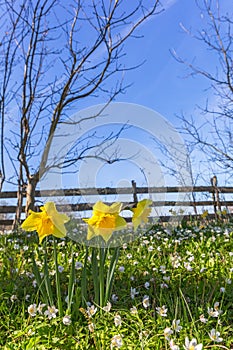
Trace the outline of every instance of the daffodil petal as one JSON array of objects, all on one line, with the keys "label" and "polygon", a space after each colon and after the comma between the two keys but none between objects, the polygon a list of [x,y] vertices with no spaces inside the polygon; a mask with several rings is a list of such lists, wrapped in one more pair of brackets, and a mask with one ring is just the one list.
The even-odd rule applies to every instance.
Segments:
[{"label": "daffodil petal", "polygon": [[138,203],[136,208],[132,208],[132,211],[135,213],[137,213],[137,215],[141,215],[146,208],[153,203],[151,200],[145,199],[139,202]]},{"label": "daffodil petal", "polygon": [[56,227],[54,229],[53,235],[58,238],[62,238],[66,236],[66,231],[65,233],[61,231]]},{"label": "daffodil petal", "polygon": [[126,220],[122,217],[118,215],[116,218],[116,222],[115,223],[116,227],[115,230],[120,230],[126,227],[127,225],[127,224]]},{"label": "daffodil petal", "polygon": [[148,207],[153,203],[151,200],[145,199],[139,202],[138,203],[136,208],[132,208],[133,214],[132,222],[134,227],[134,230],[137,230],[138,226],[142,223],[147,223],[148,221],[148,217],[150,214],[152,209]]},{"label": "daffodil petal", "polygon": [[88,225],[88,226],[87,240],[89,240],[96,236],[95,232],[92,226]]},{"label": "daffodil petal", "polygon": [[113,203],[110,207],[109,212],[110,213],[115,214],[113,213],[118,213],[120,212],[122,207],[122,203],[118,202]]},{"label": "daffodil petal", "polygon": [[134,227],[134,231],[136,231],[138,227],[141,223],[141,222],[140,218],[136,217],[134,217],[133,216],[132,221]]},{"label": "daffodil petal", "polygon": [[59,237],[63,237],[65,236],[67,231],[64,225],[64,223],[68,222],[70,219],[67,215],[63,214],[61,214],[58,212],[57,211],[54,203],[52,202],[47,202],[44,206],[45,210],[47,214],[50,218],[54,225],[56,229],[56,232],[60,231],[63,236],[56,236]]},{"label": "daffodil petal", "polygon": [[44,238],[50,235],[48,232],[47,234],[44,230],[39,232],[38,230],[39,243],[41,244]]},{"label": "daffodil petal", "polygon": [[109,208],[109,206],[100,201],[97,201],[93,207],[93,211],[98,211],[103,213],[107,213]]},{"label": "daffodil petal", "polygon": [[112,230],[102,229],[100,230],[102,231],[100,235],[101,235],[105,242],[107,243],[108,241],[111,237],[113,232]]},{"label": "daffodil petal", "polygon": [[26,231],[33,231],[37,230],[37,229],[41,222],[41,214],[43,213],[36,213],[30,210],[29,215],[24,221],[20,227]]},{"label": "daffodil petal", "polygon": [[93,210],[96,211],[107,214],[118,214],[120,212],[122,205],[122,203],[118,202],[113,203],[111,206],[109,206],[104,203],[100,201],[99,201],[93,206]]}]

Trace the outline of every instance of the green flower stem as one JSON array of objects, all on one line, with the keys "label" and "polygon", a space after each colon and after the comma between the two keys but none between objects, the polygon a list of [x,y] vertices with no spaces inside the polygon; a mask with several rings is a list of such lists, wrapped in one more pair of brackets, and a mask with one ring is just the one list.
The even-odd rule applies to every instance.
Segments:
[{"label": "green flower stem", "polygon": [[94,299],[96,304],[99,305],[100,301],[100,296],[99,279],[99,272],[97,256],[97,250],[96,248],[92,248],[91,263],[92,272],[92,276],[94,288],[94,293],[95,297]]},{"label": "green flower stem", "polygon": [[[103,248],[92,247],[91,252],[91,268],[92,276],[94,291],[94,303],[102,308],[106,305],[109,300],[112,290],[113,285],[115,268],[119,258],[120,248],[114,248],[113,253],[108,270],[106,276],[106,260],[109,249]],[[87,269],[88,253],[88,249],[86,246],[86,253],[84,265],[82,275],[81,287],[82,301],[83,306],[86,306],[87,296]]]},{"label": "green flower stem", "polygon": [[113,283],[114,279],[114,274],[117,263],[119,258],[120,248],[118,247],[116,248],[114,248],[114,250],[108,270],[106,281],[105,301],[105,306],[109,300],[112,290]]},{"label": "green flower stem", "polygon": [[47,255],[46,242],[45,240],[43,244],[44,248],[44,278],[46,290],[48,297],[50,306],[54,305],[54,303],[52,289],[49,274],[48,264],[47,259]]},{"label": "green flower stem", "polygon": [[37,284],[40,292],[41,292],[43,300],[44,303],[48,305],[49,303],[48,296],[45,285],[44,280],[42,280],[40,273],[40,272],[37,265],[35,260],[34,255],[32,255],[33,271],[36,281]]},{"label": "green flower stem", "polygon": [[[107,254],[109,250],[105,248],[98,248],[92,247],[92,257],[91,261],[92,275],[93,283],[94,287],[95,303],[101,307],[105,306],[109,300],[112,290],[113,283],[114,279],[114,273],[119,256],[120,248],[115,248],[110,262],[110,265],[107,272],[107,276],[105,276],[105,266]],[[97,259],[98,254],[99,254],[99,258]]]},{"label": "green flower stem", "polygon": [[181,288],[179,288],[179,293],[180,291],[181,296],[186,307],[189,315],[192,321],[193,328],[194,328],[196,333],[198,333],[195,323],[195,322],[192,315],[190,308],[186,299],[183,293]]},{"label": "green flower stem", "polygon": [[58,309],[60,317],[64,316],[63,315],[63,310],[61,294],[60,277],[58,267],[57,254],[57,250],[56,245],[57,243],[55,238],[53,236],[54,250],[54,258],[56,277],[56,291],[57,297]]},{"label": "green flower stem", "polygon": [[84,264],[82,272],[81,281],[81,288],[82,306],[85,307],[86,307],[87,299],[87,272],[88,254],[88,248],[86,245],[86,250]]},{"label": "green flower stem", "polygon": [[105,298],[105,283],[104,268],[106,257],[106,248],[99,248],[99,291],[100,295],[99,306],[102,308],[104,306]]},{"label": "green flower stem", "polygon": [[68,302],[67,313],[68,315],[71,311],[71,306],[74,293],[75,279],[75,264],[73,250],[72,253],[72,258],[70,272],[68,288]]}]

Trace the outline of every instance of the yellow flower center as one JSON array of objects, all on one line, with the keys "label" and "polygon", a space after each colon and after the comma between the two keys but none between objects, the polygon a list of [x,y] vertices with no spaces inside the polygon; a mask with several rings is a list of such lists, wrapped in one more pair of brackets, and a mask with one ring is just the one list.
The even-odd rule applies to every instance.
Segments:
[{"label": "yellow flower center", "polygon": [[90,219],[89,220],[89,225],[91,225],[97,228],[106,229],[114,229],[116,225],[115,222],[116,218],[115,215],[111,214],[101,213],[97,213]]},{"label": "yellow flower center", "polygon": [[49,236],[49,234],[53,234],[54,230],[54,225],[50,218],[49,218],[46,213],[45,216],[46,217],[42,217],[42,221],[41,224],[43,228],[43,231],[47,233]]}]

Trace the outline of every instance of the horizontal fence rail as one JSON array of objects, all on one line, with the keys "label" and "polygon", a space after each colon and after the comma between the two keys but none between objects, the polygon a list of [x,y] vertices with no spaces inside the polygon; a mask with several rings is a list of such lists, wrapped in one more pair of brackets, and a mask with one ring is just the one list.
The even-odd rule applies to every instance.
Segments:
[{"label": "horizontal fence rail", "polygon": [[[216,217],[223,206],[226,207],[233,207],[233,200],[220,200],[221,194],[233,194],[233,187],[219,186],[192,186],[150,187],[137,187],[135,181],[132,181],[132,187],[114,188],[110,187],[102,188],[84,188],[58,189],[36,191],[35,196],[36,202],[44,198],[48,201],[48,197],[53,197],[57,198],[56,202],[57,210],[65,212],[79,212],[92,210],[94,203],[90,201],[89,203],[60,204],[61,199],[72,197],[80,200],[82,196],[113,195],[126,195],[131,196],[132,202],[130,201],[126,202],[122,201],[124,206],[130,205],[131,206],[137,202],[137,195],[150,194],[169,194],[186,193],[189,199],[185,200],[154,200],[152,206],[153,208],[164,207],[170,207],[175,210],[178,207],[191,207],[195,216],[200,216],[197,211],[197,207],[213,207],[214,216]],[[13,219],[8,216],[15,213],[17,207],[7,200],[17,199],[17,192],[15,191],[0,192],[0,199],[5,201],[5,203],[0,205],[0,225],[12,225]],[[193,195],[196,193],[204,193],[209,198],[206,200],[194,200]],[[159,217],[160,221],[168,221],[171,215],[163,215]],[[185,215],[181,218],[190,218],[190,215]],[[35,206],[35,210],[39,211],[39,205]],[[21,211],[25,211],[25,205],[24,204]],[[23,196],[26,197],[26,192],[24,189]],[[179,220],[179,215],[176,216]]]},{"label": "horizontal fence rail", "polygon": [[[195,202],[185,201],[154,201],[152,205],[152,207],[176,207],[174,206],[181,207],[187,207],[200,206],[204,207],[209,206],[213,206],[213,202],[209,201],[199,201]],[[56,208],[60,211],[64,211],[67,212],[72,211],[76,212],[92,210],[93,206],[96,203],[92,202],[94,203],[63,204],[56,204]],[[16,208],[17,207],[12,205],[9,205],[5,206],[0,206],[0,213],[11,214],[15,213]],[[233,201],[223,201],[225,202],[221,202],[222,207],[223,205],[227,207],[232,206],[233,208]],[[126,207],[127,205],[131,206],[135,203],[133,202],[123,202],[123,203]],[[35,211],[39,211],[40,206],[35,205]],[[111,202],[105,202],[105,204],[110,205],[113,203]],[[25,211],[25,206],[22,206],[22,210]]]},{"label": "horizontal fence rail", "polygon": [[[39,198],[42,197],[49,197],[74,196],[95,195],[97,194],[102,195],[133,194],[133,190],[132,187],[116,188],[107,187],[105,188],[87,188],[77,189],[77,188],[58,190],[57,189],[51,190],[43,190],[35,192],[35,197]],[[211,186],[196,186],[192,187],[188,186],[188,187],[177,186],[175,187],[136,187],[137,194],[156,193],[197,193],[203,192],[212,193],[215,189]],[[15,191],[0,192],[0,198],[8,199],[17,197],[17,192]],[[217,187],[218,193],[233,193],[233,187],[227,187],[221,186],[223,187]],[[26,190],[22,193],[26,196]]]}]

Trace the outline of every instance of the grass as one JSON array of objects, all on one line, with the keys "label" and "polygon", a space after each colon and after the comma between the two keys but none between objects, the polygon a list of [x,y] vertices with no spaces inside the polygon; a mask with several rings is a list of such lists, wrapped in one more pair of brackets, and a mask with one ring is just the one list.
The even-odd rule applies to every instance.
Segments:
[{"label": "grass", "polygon": [[[35,316],[31,316],[28,310],[29,305],[43,303],[42,296],[36,283],[32,257],[34,257],[43,282],[44,245],[38,245],[37,235],[18,232],[1,234],[0,240],[0,349],[14,349],[26,350],[33,349],[111,349],[118,348],[130,350],[149,349],[184,349],[185,338],[197,340],[197,344],[203,344],[203,349],[233,349],[233,283],[232,279],[233,269],[233,223],[211,223],[206,221],[195,225],[181,227],[170,230],[157,225],[146,231],[135,241],[121,248],[119,260],[116,269],[110,311],[105,311],[95,306],[81,309],[81,280],[86,248],[68,239],[57,240],[57,247],[63,314],[70,316],[64,320],[57,312],[50,318],[44,314],[48,305],[44,306],[41,313],[37,311]],[[55,272],[53,261],[53,248],[52,239],[48,238],[46,245],[51,283],[50,287],[54,296],[54,304],[57,309],[56,300]],[[74,282],[69,286],[72,257],[74,255],[75,269]],[[87,289],[88,301],[93,305],[93,284],[88,284]],[[70,308],[65,300],[72,286],[73,295]],[[215,341],[209,336],[213,329],[220,333]],[[87,265],[87,274],[90,273],[90,258]],[[180,320],[175,328],[172,320]],[[109,261],[113,251],[109,250]],[[190,349],[196,349],[190,345]]]}]

